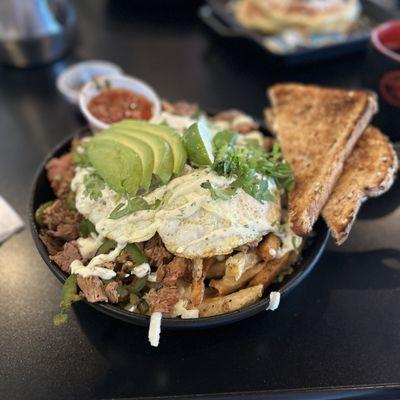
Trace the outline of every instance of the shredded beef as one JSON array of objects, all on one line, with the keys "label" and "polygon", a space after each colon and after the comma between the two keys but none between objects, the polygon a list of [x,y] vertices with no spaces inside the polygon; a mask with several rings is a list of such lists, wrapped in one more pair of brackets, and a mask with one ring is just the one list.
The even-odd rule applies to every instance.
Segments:
[{"label": "shredded beef", "polygon": [[150,265],[159,268],[171,261],[173,257],[171,253],[167,251],[159,235],[155,235],[155,236],[145,243],[143,249],[144,253],[149,260]]},{"label": "shredded beef", "polygon": [[53,261],[60,267],[62,271],[70,273],[70,264],[75,260],[82,260],[82,258],[76,243],[74,240],[73,242],[69,242],[65,243],[61,251],[57,252],[55,255],[51,255],[50,258]]},{"label": "shredded beef", "polygon": [[74,174],[74,167],[72,163],[72,156],[70,152],[58,158],[53,158],[46,164],[47,176],[54,191],[57,197],[64,197],[70,190],[70,184],[73,178]]},{"label": "shredded beef", "polygon": [[105,293],[110,303],[118,303],[118,300],[119,296],[117,291],[118,283],[116,282],[110,282],[105,288]]},{"label": "shredded beef", "polygon": [[39,236],[41,240],[44,244],[45,245],[50,256],[53,256],[62,250],[62,241],[50,235],[49,235],[47,231],[42,229],[40,232]]},{"label": "shredded beef", "polygon": [[254,121],[250,119],[245,121],[237,122],[234,121],[236,117],[243,116],[248,117],[247,115],[235,109],[231,109],[229,110],[223,111],[215,115],[212,119],[216,121],[224,121],[228,122],[232,125],[232,129],[242,134],[245,134],[255,130],[259,129],[259,125]]},{"label": "shredded beef", "polygon": [[50,229],[46,232],[51,236],[61,239],[65,241],[69,241],[77,239],[79,236],[79,223],[81,219],[81,215],[74,211],[69,210],[65,205],[64,201],[57,199],[54,204],[47,208],[44,212],[44,224]]},{"label": "shredded beef", "polygon": [[167,313],[171,312],[174,305],[178,302],[179,298],[179,291],[177,287],[173,286],[167,286],[159,289],[150,295],[148,299],[151,307],[152,312],[158,312]]},{"label": "shredded beef", "polygon": [[94,276],[84,277],[77,275],[77,281],[78,285],[81,290],[84,297],[91,303],[104,301],[108,303],[108,299],[106,295],[104,285],[102,281],[98,277]]},{"label": "shredded beef", "polygon": [[181,116],[188,116],[190,117],[194,115],[199,109],[197,104],[195,103],[191,103],[184,101],[178,101],[174,103],[170,103],[166,101],[163,101],[162,104],[163,111],[166,111],[173,114]]},{"label": "shredded beef", "polygon": [[215,121],[223,121],[232,122],[234,119],[235,118],[240,115],[243,115],[243,113],[235,109],[230,109],[218,113],[214,116],[211,119]]},{"label": "shredded beef", "polygon": [[157,281],[162,283],[163,286],[175,286],[178,279],[190,275],[190,272],[189,268],[191,260],[179,257],[175,257],[169,264],[163,266],[162,271],[163,269],[163,273],[162,277],[157,270]]},{"label": "shredded beef", "polygon": [[242,122],[233,125],[233,129],[242,134],[250,133],[251,132],[259,129],[259,125],[257,123],[249,121],[248,122],[246,121],[247,122]]}]

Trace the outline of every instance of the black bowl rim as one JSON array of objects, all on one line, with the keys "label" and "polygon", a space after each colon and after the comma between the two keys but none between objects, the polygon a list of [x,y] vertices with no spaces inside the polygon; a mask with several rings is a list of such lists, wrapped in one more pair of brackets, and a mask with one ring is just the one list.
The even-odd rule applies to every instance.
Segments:
[{"label": "black bowl rim", "polygon": [[[38,231],[34,217],[35,212],[34,207],[35,199],[37,195],[39,178],[43,174],[47,161],[56,155],[69,145],[72,139],[81,135],[89,130],[89,126],[84,126],[65,138],[49,152],[36,171],[30,190],[28,217],[32,237],[39,253],[50,270],[62,284],[65,282],[67,275],[59,269],[57,265],[50,260],[47,250],[39,237]],[[260,300],[251,305],[236,311],[216,316],[184,319],[180,318],[162,318],[162,328],[181,329],[198,329],[224,325],[233,323],[250,317],[267,309],[269,302],[269,297],[264,295]],[[312,251],[308,260],[301,261],[299,269],[289,276],[288,281],[283,284],[278,290],[283,297],[303,281],[303,280],[312,270],[320,258],[326,246],[329,236],[329,231],[322,219],[318,219],[316,226],[320,232],[312,240]],[[129,323],[145,327],[149,325],[150,317],[134,313],[118,308],[117,306],[106,303],[91,303],[85,300],[86,304],[107,315]]]}]

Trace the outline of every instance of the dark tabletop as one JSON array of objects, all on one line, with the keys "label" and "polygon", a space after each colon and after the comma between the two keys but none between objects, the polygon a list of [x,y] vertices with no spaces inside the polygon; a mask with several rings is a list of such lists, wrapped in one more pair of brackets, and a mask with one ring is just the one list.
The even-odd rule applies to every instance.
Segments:
[{"label": "dark tabletop", "polygon": [[[277,311],[264,313],[231,326],[200,331],[163,331],[159,348],[151,348],[147,342],[146,329],[129,325],[100,314],[85,304],[76,304],[67,327],[53,328],[52,317],[56,312],[61,285],[47,268],[34,247],[29,230],[25,229],[0,247],[0,399],[71,399],[136,398],[142,396],[169,396],[203,394],[242,393],[242,398],[269,396],[276,398],[311,398],[310,388],[317,398],[364,397],[368,395],[397,398],[395,390],[400,387],[400,207],[400,186],[398,181],[389,193],[365,204],[349,240],[340,249],[331,242],[317,266],[304,282],[285,298]],[[84,123],[76,110],[65,102],[55,88],[55,77],[70,63],[79,59],[106,59],[117,63],[128,73],[146,80],[165,98],[195,100],[205,109],[221,109],[234,106],[259,117],[266,104],[265,88],[276,81],[290,80],[342,86],[360,86],[364,55],[358,54],[333,61],[288,69],[274,67],[256,50],[239,41],[229,42],[220,40],[207,31],[196,18],[194,8],[185,0],[186,10],[182,12],[159,1],[160,12],[149,15],[149,10],[138,10],[119,1],[79,0],[79,42],[69,57],[51,66],[28,70],[0,68],[0,192],[25,219],[30,186],[35,170],[48,151],[59,141]]]}]

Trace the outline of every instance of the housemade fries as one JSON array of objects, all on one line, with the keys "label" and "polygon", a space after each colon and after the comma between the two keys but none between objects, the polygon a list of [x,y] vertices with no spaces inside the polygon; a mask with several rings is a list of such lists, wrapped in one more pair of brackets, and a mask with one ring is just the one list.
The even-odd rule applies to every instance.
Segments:
[{"label": "housemade fries", "polygon": [[296,252],[292,251],[293,252],[286,253],[283,257],[264,263],[264,267],[251,279],[248,285],[249,287],[254,286],[262,285],[264,289],[273,283],[280,273],[291,265],[295,261]]},{"label": "housemade fries", "polygon": [[226,262],[224,261],[217,261],[212,264],[211,264],[206,273],[205,276],[210,279],[221,278],[225,275],[226,267]]},{"label": "housemade fries", "polygon": [[263,286],[261,284],[253,287],[246,288],[226,296],[215,297],[206,299],[199,305],[199,317],[206,317],[223,314],[237,310],[250,305],[256,302],[262,295],[263,290]]},{"label": "housemade fries", "polygon": [[272,260],[276,258],[276,255],[281,245],[281,241],[280,238],[275,235],[271,233],[266,236],[266,237],[257,248],[257,251],[259,255],[264,261],[268,261]]},{"label": "housemade fries", "polygon": [[219,295],[223,295],[231,293],[236,291],[242,288],[255,276],[264,268],[265,264],[264,262],[260,262],[244,272],[238,280],[233,277],[225,275],[222,279],[215,280],[211,280],[209,286],[217,290]]},{"label": "housemade fries", "polygon": [[193,279],[191,287],[191,302],[194,307],[197,307],[202,301],[204,297],[204,293],[205,287],[204,282],[206,269],[208,269],[208,264],[204,266],[202,259],[195,259],[193,265]]},{"label": "housemade fries", "polygon": [[225,277],[231,279],[238,280],[242,276],[244,272],[251,268],[255,266],[260,259],[259,255],[254,251],[250,251],[248,252],[240,252],[230,257],[226,261],[226,268]]}]

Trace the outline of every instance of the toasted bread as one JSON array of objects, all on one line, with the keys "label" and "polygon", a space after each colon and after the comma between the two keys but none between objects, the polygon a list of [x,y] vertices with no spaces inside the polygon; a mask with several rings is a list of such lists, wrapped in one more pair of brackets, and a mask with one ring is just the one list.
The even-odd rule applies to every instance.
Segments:
[{"label": "toasted bread", "polygon": [[330,195],[343,169],[344,163],[361,135],[368,125],[371,118],[377,110],[377,103],[375,94],[371,92],[362,90],[349,90],[329,88],[323,88],[316,86],[288,83],[275,85],[268,90],[268,94],[272,107],[266,113],[267,122],[272,132],[276,135],[281,147],[283,156],[290,164],[293,170],[296,184],[295,189],[289,193],[288,209],[290,222],[293,230],[296,234],[304,236],[311,232],[313,225]]},{"label": "toasted bread", "polygon": [[333,191],[327,203],[323,209],[322,214],[325,220],[338,244],[342,244],[347,238],[362,203],[369,197],[376,197],[387,191],[392,185],[398,166],[397,156],[392,145],[386,136],[381,133],[376,127],[369,126],[358,141],[352,153],[345,163],[343,172],[335,186]]}]

